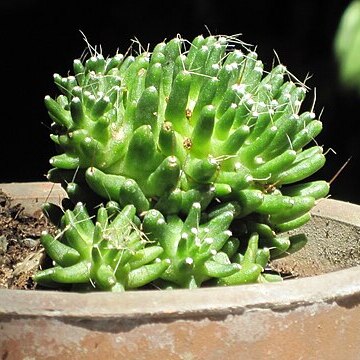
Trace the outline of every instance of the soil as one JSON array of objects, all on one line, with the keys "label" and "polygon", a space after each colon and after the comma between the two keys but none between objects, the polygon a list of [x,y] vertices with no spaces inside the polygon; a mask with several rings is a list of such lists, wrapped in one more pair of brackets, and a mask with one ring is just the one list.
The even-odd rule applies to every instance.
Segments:
[{"label": "soil", "polygon": [[23,209],[21,204],[13,204],[8,196],[0,190],[0,288],[32,290],[36,288],[35,284],[32,280],[32,275],[37,271],[42,260],[45,256],[43,247],[40,243],[40,235],[43,230],[53,234],[56,229],[41,213],[37,216],[29,216],[23,213]]}]

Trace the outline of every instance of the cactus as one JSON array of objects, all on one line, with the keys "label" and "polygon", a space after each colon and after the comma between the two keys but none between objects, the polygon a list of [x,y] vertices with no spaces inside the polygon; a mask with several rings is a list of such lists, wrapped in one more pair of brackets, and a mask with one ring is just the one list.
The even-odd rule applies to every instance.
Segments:
[{"label": "cactus", "polygon": [[[135,206],[128,205],[121,209],[111,203],[98,209],[96,219],[93,223],[83,203],[77,203],[73,210],[68,210],[58,219],[61,223],[59,232],[55,237],[47,233],[41,234],[41,242],[47,253],[55,263],[54,266],[38,272],[34,277],[35,282],[43,285],[56,287],[60,284],[70,284],[72,289],[92,289],[114,291],[122,291],[141,287],[152,282],[158,287],[171,288],[179,287],[190,288],[200,287],[206,281],[216,279],[218,284],[226,285],[243,284],[255,281],[260,278],[266,279],[266,274],[261,274],[269,259],[269,248],[258,249],[259,236],[255,233],[251,235],[255,240],[251,240],[243,257],[238,251],[240,243],[228,229],[234,217],[233,207],[211,211],[205,219],[202,215],[200,203],[194,203],[185,221],[175,214],[165,218],[158,210],[152,209],[147,212],[142,221],[135,215]],[[57,212],[53,211],[52,216]]]},{"label": "cactus", "polygon": [[[284,232],[298,228],[310,219],[310,211],[317,200],[327,195],[330,184],[323,180],[301,182],[312,175],[325,164],[323,148],[313,141],[323,128],[313,111],[300,112],[307,90],[306,86],[297,81],[281,63],[266,72],[255,51],[251,50],[234,37],[199,35],[187,46],[188,42],[179,37],[157,44],[151,53],[146,51],[126,56],[119,54],[105,59],[102,54],[95,53],[84,62],[76,59],[73,64],[74,76],[63,77],[55,73],[54,80],[62,94],[55,99],[45,96],[45,105],[53,122],[51,137],[60,153],[50,158],[49,180],[62,183],[71,202],[64,216],[80,203],[86,205],[90,215],[95,215],[98,204],[117,203],[120,209],[133,209],[140,233],[151,241],[141,251],[157,246],[162,249],[156,264],[168,264],[155,282],[159,287],[197,287],[205,284],[232,285],[273,279],[264,270],[270,259],[294,251],[306,242],[303,236],[284,236]],[[128,289],[127,279],[115,280],[115,288]],[[79,263],[97,264],[88,249],[86,258]],[[55,279],[60,265],[43,277]],[[98,283],[91,269],[87,273],[87,281]],[[57,223],[65,229],[69,224],[58,215]],[[92,229],[87,236],[90,240],[97,236]],[[108,227],[117,227],[115,219]],[[51,253],[51,246],[44,245]]]},{"label": "cactus", "polygon": [[114,214],[112,210],[101,206],[98,210],[95,223],[91,219],[83,203],[77,203],[73,210],[66,210],[61,219],[60,231],[56,237],[44,232],[41,236],[41,242],[48,254],[55,261],[55,266],[38,272],[33,279],[38,283],[48,286],[54,286],[58,283],[69,284],[73,286],[80,284],[84,287],[86,285],[102,290],[121,291],[142,286],[158,278],[163,271],[170,265],[167,259],[162,260],[158,257],[163,251],[162,247],[156,246],[146,247],[148,241],[138,227],[138,220],[135,215],[135,207],[131,204]]},{"label": "cactus", "polygon": [[340,18],[337,30],[336,31],[334,41],[334,54],[336,58],[338,66],[339,78],[340,82],[346,87],[360,92],[360,58],[359,54],[360,50],[360,0],[353,0],[348,4]]},{"label": "cactus", "polygon": [[[293,83],[284,65],[278,65],[263,77],[263,65],[254,51],[246,52],[231,49],[231,38],[210,36],[206,38],[198,35],[186,52],[184,48],[185,41],[178,37],[156,46],[152,53],[144,52],[136,56],[123,57],[119,55],[106,59],[100,54],[92,56],[83,64],[78,60],[73,61],[75,76],[62,77],[55,74],[55,82],[63,93],[56,100],[46,97],[45,104],[59,134],[52,133],[51,137],[62,153],[51,158],[50,162],[55,169],[70,170],[84,169],[83,191],[89,194],[89,188],[104,199],[118,201],[123,206],[133,202],[140,213],[153,207],[168,213],[188,212],[193,202],[200,202],[204,209],[215,197],[224,201],[236,200],[244,208],[243,215],[256,209],[264,200],[263,193],[275,184],[276,188],[302,180],[311,175],[324,165],[325,159],[321,146],[315,145],[303,152],[304,147],[322,130],[322,123],[314,118],[314,112],[299,112],[306,92],[305,86]],[[329,190],[323,182],[324,187],[321,196]],[[50,170],[49,179],[53,179]]]}]

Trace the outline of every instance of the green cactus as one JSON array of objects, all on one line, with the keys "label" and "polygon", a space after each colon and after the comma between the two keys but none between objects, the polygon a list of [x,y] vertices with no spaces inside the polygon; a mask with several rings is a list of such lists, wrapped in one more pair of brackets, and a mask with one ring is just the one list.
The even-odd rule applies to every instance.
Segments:
[{"label": "green cactus", "polygon": [[129,205],[116,213],[104,207],[99,207],[95,222],[93,222],[83,204],[79,203],[71,210],[67,210],[61,218],[61,231],[54,237],[47,233],[41,234],[41,242],[47,253],[55,263],[55,266],[38,272],[33,279],[38,283],[48,286],[55,286],[59,283],[66,284],[80,284],[92,286],[96,289],[118,291],[140,287],[158,278],[170,264],[168,259],[161,260],[159,257],[164,250],[158,245],[147,246],[149,241],[139,229],[139,220],[135,215],[135,209],[134,205]]},{"label": "green cactus", "polygon": [[[160,277],[170,286],[176,286],[189,288],[198,287],[205,281],[211,278],[219,278],[231,275],[240,270],[239,264],[235,263],[231,263],[227,255],[221,250],[231,237],[231,231],[228,230],[234,215],[233,211],[225,209],[209,219],[208,221],[202,222],[202,215],[200,203],[194,202],[184,222],[178,215],[169,215],[166,220],[158,210],[152,209],[146,213],[144,217],[143,228],[149,239],[159,244],[164,250],[164,257],[171,259],[171,264]],[[226,257],[226,262],[218,258],[220,254]]]},{"label": "green cactus", "polygon": [[[74,76],[65,77],[55,76],[55,82],[63,93],[55,100],[47,96],[44,101],[58,133],[50,135],[62,153],[51,158],[51,165],[61,171],[83,169],[85,193],[91,190],[105,199],[117,201],[123,206],[130,203],[135,204],[139,213],[153,207],[168,213],[188,212],[193,202],[200,202],[203,209],[215,198],[225,201],[235,200],[244,208],[242,215],[255,210],[263,201],[263,193],[274,183],[276,188],[305,179],[324,165],[325,159],[321,146],[315,145],[304,151],[302,150],[321,132],[322,124],[312,112],[299,113],[306,91],[305,86],[294,83],[284,65],[278,65],[264,76],[263,65],[254,51],[233,50],[230,38],[222,36],[198,36],[193,41],[189,49],[185,49],[186,41],[178,37],[157,45],[152,53],[144,52],[135,56],[124,57],[118,54],[114,57],[105,59],[101,54],[94,55],[83,64],[78,60],[74,61]],[[323,182],[322,196],[328,192],[328,186]],[[50,170],[49,179],[54,179]]]},{"label": "green cactus", "polygon": [[[234,217],[234,206],[215,209],[204,217],[199,203],[194,203],[187,217],[183,221],[178,215],[169,215],[166,219],[158,210],[152,209],[148,211],[141,222],[135,214],[135,207],[130,204],[121,209],[112,203],[98,209],[96,220],[92,220],[83,204],[78,202],[73,210],[66,210],[62,216],[57,210],[49,214],[50,207],[55,210],[55,204],[45,204],[46,212],[52,220],[61,224],[59,232],[55,237],[47,233],[41,234],[41,243],[56,265],[38,272],[33,278],[36,282],[45,286],[55,287],[61,284],[70,284],[73,289],[92,289],[114,291],[121,291],[138,288],[151,283],[156,287],[171,288],[195,288],[211,280],[220,285],[244,284],[260,280],[265,281],[269,274],[263,273],[271,254],[268,247],[259,248],[259,234],[252,233],[244,255],[239,252],[240,240],[233,237],[229,227]],[[243,239],[247,239],[246,234],[242,234]],[[53,220],[56,213],[57,221]],[[288,239],[286,250],[290,243]]]},{"label": "green cactus", "polygon": [[[151,53],[147,51],[123,57],[120,53],[106,59],[97,52],[84,62],[74,60],[74,76],[62,77],[56,73],[54,80],[62,94],[55,99],[45,96],[45,104],[53,122],[51,137],[60,153],[51,158],[48,180],[62,183],[71,204],[64,206],[65,216],[58,207],[45,204],[44,209],[50,218],[63,229],[57,240],[47,235],[42,236],[44,247],[57,265],[38,274],[35,278],[39,283],[64,282],[89,282],[97,288],[116,291],[139,287],[151,282],[160,287],[198,287],[206,284],[229,285],[280,280],[279,276],[264,271],[269,260],[295,251],[306,243],[304,236],[286,236],[285,232],[298,228],[310,219],[310,211],[317,200],[327,195],[330,183],[322,180],[302,182],[322,167],[326,161],[322,147],[312,141],[322,131],[322,124],[312,111],[300,112],[307,88],[292,77],[284,65],[277,65],[267,72],[255,52],[242,45],[242,50],[235,48],[241,42],[233,37],[199,35],[187,49],[188,42],[179,37],[157,44]],[[126,247],[126,256],[121,255],[124,249],[107,249],[109,229],[128,234],[132,240]],[[69,220],[85,204],[90,215],[96,216],[95,222],[87,218],[88,227],[85,235],[75,229],[82,225]],[[63,263],[56,246],[60,246],[72,261]],[[124,226],[123,216],[131,210],[131,221]],[[143,263],[135,260],[145,252],[150,254]],[[80,252],[79,243],[86,243],[86,250]],[[110,213],[116,215],[112,222],[108,218]]]},{"label": "green cactus", "polygon": [[336,31],[334,41],[334,52],[338,65],[339,75],[339,79],[344,86],[350,89],[353,89],[360,92],[360,26],[360,0],[353,0],[348,4],[340,18],[337,30]]}]

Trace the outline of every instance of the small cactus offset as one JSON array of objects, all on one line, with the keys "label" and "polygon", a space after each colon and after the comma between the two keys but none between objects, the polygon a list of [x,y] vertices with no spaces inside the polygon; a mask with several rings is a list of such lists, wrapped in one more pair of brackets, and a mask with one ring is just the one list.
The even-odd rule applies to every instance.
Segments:
[{"label": "small cactus offset", "polygon": [[99,207],[95,222],[93,222],[83,204],[79,202],[72,210],[66,210],[61,219],[61,230],[56,238],[46,233],[41,234],[41,242],[48,254],[55,261],[55,266],[38,272],[33,279],[42,285],[53,286],[57,283],[91,285],[95,288],[102,290],[121,291],[142,286],[158,278],[169,265],[168,259],[160,260],[159,255],[164,251],[159,245],[146,246],[148,241],[138,227],[140,220],[136,218],[134,205],[129,205],[116,213],[104,207]]},{"label": "small cactus offset", "polygon": [[[98,250],[87,250],[87,256],[75,264],[86,263],[89,268],[86,281],[105,289],[132,289],[128,277],[136,270],[140,275],[142,267],[164,267],[153,280],[150,275],[140,283],[152,282],[160,287],[196,287],[206,284],[230,285],[261,281],[271,281],[272,277],[264,271],[270,259],[296,250],[306,242],[303,236],[284,236],[285,232],[298,228],[310,219],[310,211],[318,200],[329,193],[329,183],[323,180],[303,181],[320,169],[325,163],[323,149],[312,140],[322,131],[322,124],[312,111],[300,111],[308,88],[298,82],[281,63],[266,72],[255,51],[248,49],[236,37],[199,35],[190,43],[179,36],[155,46],[152,52],[142,51],[125,56],[120,54],[107,58],[97,52],[85,61],[75,60],[73,64],[74,75],[63,77],[55,73],[54,80],[62,94],[55,99],[45,96],[45,104],[53,122],[51,137],[60,153],[51,158],[48,179],[62,184],[67,192],[70,204],[64,215],[56,218],[65,233],[55,241],[42,242],[50,255],[52,243],[69,246],[65,229],[70,226],[65,218],[81,204],[85,204],[90,214],[99,217],[99,212],[106,212],[106,202],[116,203],[121,214],[131,206],[137,227],[133,231],[142,247],[129,250],[133,257],[139,251],[149,251],[154,247],[163,250],[138,269],[131,269],[131,256],[125,265],[130,272],[118,277],[108,260],[101,266],[113,272],[113,286],[101,286],[92,268],[101,273],[98,259],[93,258],[94,251],[103,259],[109,259]],[[99,221],[87,220],[95,227],[87,235],[90,249],[105,241],[105,230],[97,230]],[[59,281],[57,273],[69,268],[60,264],[51,270],[45,270],[35,278]],[[114,221],[105,226],[114,229],[120,221]],[[104,238],[94,243],[96,235]],[[145,237],[150,243],[141,242]]]}]

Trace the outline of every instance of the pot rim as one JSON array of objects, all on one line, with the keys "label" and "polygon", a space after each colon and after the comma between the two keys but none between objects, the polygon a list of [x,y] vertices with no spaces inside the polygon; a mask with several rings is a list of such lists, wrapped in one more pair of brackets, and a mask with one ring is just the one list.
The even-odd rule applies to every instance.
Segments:
[{"label": "pot rim", "polygon": [[288,280],[281,283],[253,284],[236,286],[203,288],[190,290],[184,289],[158,291],[154,290],[129,291],[121,293],[108,293],[100,292],[88,293],[62,292],[49,290],[39,291],[16,290],[0,289],[0,315],[59,317],[78,318],[121,318],[131,319],[191,317],[214,316],[242,314],[246,311],[252,311],[266,309],[276,312],[284,312],[298,308],[324,304],[337,305],[342,307],[351,308],[360,304],[360,265],[351,268],[306,278]]},{"label": "pot rim", "polygon": [[[235,286],[202,288],[190,290],[186,289],[168,290],[137,290],[120,293],[93,292],[89,293],[63,292],[52,290],[45,290],[37,291],[0,289],[0,315],[33,316],[77,318],[120,318],[124,319],[173,318],[188,316],[226,316],[230,314],[240,314],[246,311],[253,311],[257,309],[266,309],[277,312],[288,311],[300,307],[327,304],[332,304],[349,308],[360,304],[360,265],[349,268],[315,276],[289,280],[279,283],[253,284]],[[360,227],[360,205],[333,199],[321,199],[311,212],[316,216],[325,217]]]}]

